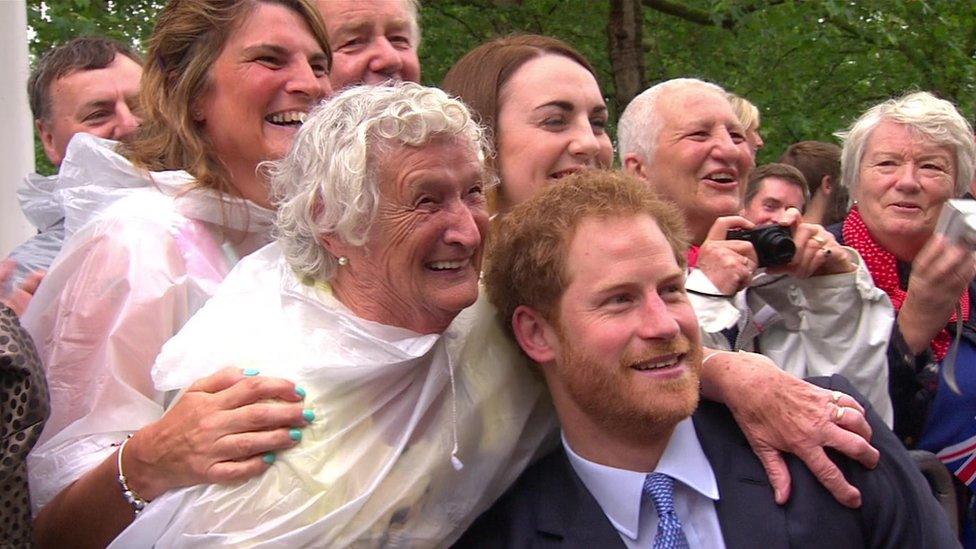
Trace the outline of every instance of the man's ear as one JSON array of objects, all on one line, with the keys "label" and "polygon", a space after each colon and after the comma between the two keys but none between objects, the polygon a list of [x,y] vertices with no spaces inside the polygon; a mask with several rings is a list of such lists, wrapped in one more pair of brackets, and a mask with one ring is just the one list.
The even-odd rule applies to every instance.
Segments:
[{"label": "man's ear", "polygon": [[555,360],[557,352],[558,339],[554,328],[538,311],[523,305],[516,308],[511,319],[513,329],[517,342],[526,354],[537,363],[542,364]]},{"label": "man's ear", "polygon": [[623,163],[624,170],[629,174],[639,177],[646,180],[645,166],[644,164],[636,153],[629,153],[624,156]]},{"label": "man's ear", "polygon": [[63,159],[61,154],[57,150],[54,144],[53,138],[53,134],[42,119],[36,119],[35,123],[45,154],[54,166],[58,166]]}]

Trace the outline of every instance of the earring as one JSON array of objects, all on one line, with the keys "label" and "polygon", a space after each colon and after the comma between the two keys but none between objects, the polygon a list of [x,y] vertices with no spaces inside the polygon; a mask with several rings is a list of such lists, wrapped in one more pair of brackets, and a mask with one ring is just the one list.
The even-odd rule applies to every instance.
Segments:
[{"label": "earring", "polygon": [[338,263],[340,266],[344,266],[348,265],[349,261],[347,257],[345,256],[340,256],[338,259]]}]

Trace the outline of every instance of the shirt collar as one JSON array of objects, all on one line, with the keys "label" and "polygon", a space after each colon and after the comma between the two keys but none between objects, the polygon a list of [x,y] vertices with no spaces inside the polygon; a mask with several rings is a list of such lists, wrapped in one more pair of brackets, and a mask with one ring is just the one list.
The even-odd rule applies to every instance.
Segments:
[{"label": "shirt collar", "polygon": [[[648,472],[636,472],[603,465],[589,461],[574,452],[563,434],[562,441],[570,462],[578,476],[597,501],[609,520],[619,532],[634,540],[638,537],[639,523],[643,486]],[[690,416],[677,424],[655,471],[667,474],[706,497],[714,501],[719,499],[718,485],[712,468],[702,449]]]}]

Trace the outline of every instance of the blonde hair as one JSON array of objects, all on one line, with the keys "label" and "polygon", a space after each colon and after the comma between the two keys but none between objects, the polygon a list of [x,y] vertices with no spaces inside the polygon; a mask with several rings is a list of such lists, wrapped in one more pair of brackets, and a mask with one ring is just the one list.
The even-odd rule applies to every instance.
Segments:
[{"label": "blonde hair", "polygon": [[760,114],[758,108],[752,103],[746,99],[734,93],[727,92],[726,96],[733,109],[736,117],[742,125],[744,131],[758,131],[760,124]]}]

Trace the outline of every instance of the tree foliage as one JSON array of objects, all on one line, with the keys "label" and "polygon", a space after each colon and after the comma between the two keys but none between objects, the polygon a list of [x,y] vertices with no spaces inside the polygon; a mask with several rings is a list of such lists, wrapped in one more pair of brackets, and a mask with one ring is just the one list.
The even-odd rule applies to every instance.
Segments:
[{"label": "tree foliage", "polygon": [[[976,3],[939,0],[635,0],[623,3],[640,9],[643,74],[615,76],[611,52],[611,0],[422,0],[423,40],[421,54],[425,83],[436,85],[458,57],[489,38],[516,32],[542,33],[562,38],[577,47],[594,65],[613,113],[620,112],[615,84],[627,76],[649,84],[679,76],[695,76],[711,80],[750,99],[761,108],[766,149],[760,154],[760,161],[773,161],[788,144],[801,139],[828,140],[867,107],[892,96],[919,89],[929,90],[956,103],[969,116],[976,102]],[[137,44],[148,35],[162,0],[29,0],[29,22],[34,32],[30,48],[33,55],[78,34],[101,33]]]}]

